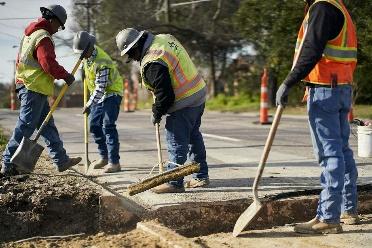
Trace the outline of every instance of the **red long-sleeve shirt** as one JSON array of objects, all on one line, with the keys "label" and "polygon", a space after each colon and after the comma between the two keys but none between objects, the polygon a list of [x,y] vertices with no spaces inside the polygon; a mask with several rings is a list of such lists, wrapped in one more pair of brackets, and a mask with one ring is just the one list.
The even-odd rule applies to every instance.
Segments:
[{"label": "red long-sleeve shirt", "polygon": [[[68,73],[56,60],[55,48],[52,42],[49,38],[43,38],[36,47],[33,54],[34,58],[38,61],[44,71],[51,75],[56,79],[64,79],[67,77]],[[45,18],[40,18],[36,21],[31,23],[25,30],[24,34],[28,36],[39,29],[43,29],[47,31],[53,36],[52,30],[50,24]],[[19,54],[18,54],[17,62],[18,63]]]}]

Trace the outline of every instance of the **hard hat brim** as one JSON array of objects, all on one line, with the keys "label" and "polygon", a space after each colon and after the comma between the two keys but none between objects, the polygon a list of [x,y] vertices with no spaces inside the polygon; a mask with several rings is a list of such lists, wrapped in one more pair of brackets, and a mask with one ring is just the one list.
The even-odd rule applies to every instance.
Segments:
[{"label": "hard hat brim", "polygon": [[[65,30],[65,27],[63,23],[62,25],[62,21],[56,16],[54,17],[60,22],[62,30]],[[42,15],[44,11],[48,10],[50,10],[44,7],[40,7],[40,11]]]},{"label": "hard hat brim", "polygon": [[129,45],[128,46],[127,48],[122,51],[121,51],[120,55],[123,56],[135,45],[142,36],[144,33],[144,31],[141,31],[136,39]]}]

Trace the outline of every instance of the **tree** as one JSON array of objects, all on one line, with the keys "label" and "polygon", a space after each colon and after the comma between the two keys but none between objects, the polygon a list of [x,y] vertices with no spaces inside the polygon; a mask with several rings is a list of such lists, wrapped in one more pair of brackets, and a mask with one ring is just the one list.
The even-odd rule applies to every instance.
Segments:
[{"label": "tree", "polygon": [[[269,68],[271,77],[278,78],[279,82],[285,78],[291,67],[295,44],[297,35],[297,31],[303,18],[304,12],[300,10],[304,6],[299,0],[284,0],[280,1],[272,0],[267,0],[263,1],[257,0],[244,0],[235,16],[234,21],[235,25],[239,30],[246,41],[253,45],[254,49],[257,53],[257,60],[264,63],[258,66]],[[299,96],[290,98],[291,102],[298,102],[302,91],[296,87],[295,94]],[[261,73],[260,70],[255,73]]]},{"label": "tree", "polygon": [[[170,33],[177,37],[186,48],[191,56],[196,60],[196,64],[209,68],[212,94],[215,95],[222,89],[221,84],[221,79],[224,75],[229,55],[237,50],[241,47],[241,38],[239,33],[235,31],[232,21],[233,14],[239,9],[240,0],[214,0],[195,4],[170,7],[166,13],[165,3],[176,4],[185,0],[174,0],[170,1],[162,0],[143,1],[131,0],[122,1],[118,0],[106,0],[96,7],[96,14],[91,17],[96,25],[96,30],[98,41],[114,58],[118,59],[118,54],[115,42],[115,37],[118,32],[124,28],[129,27],[133,27],[141,30],[145,29],[155,33]],[[75,17],[84,28],[84,11],[80,11],[78,7],[75,12]],[[122,63],[121,68],[126,67]]]},{"label": "tree", "polygon": [[[258,56],[264,60],[266,65],[275,73],[280,83],[285,78],[291,67],[294,49],[297,33],[302,21],[304,14],[303,8],[304,4],[298,0],[284,0],[280,1],[274,0],[267,0],[263,1],[257,0],[246,0],[241,3],[240,8],[235,17],[235,24],[246,40],[253,44]],[[370,55],[372,54],[372,17],[370,14],[372,11],[372,6],[368,1],[358,0],[343,0],[352,16],[357,27],[358,37],[358,66],[355,75],[355,100],[359,103],[372,103],[372,59]],[[298,97],[291,100],[298,102]],[[299,90],[296,94],[301,94]]]}]

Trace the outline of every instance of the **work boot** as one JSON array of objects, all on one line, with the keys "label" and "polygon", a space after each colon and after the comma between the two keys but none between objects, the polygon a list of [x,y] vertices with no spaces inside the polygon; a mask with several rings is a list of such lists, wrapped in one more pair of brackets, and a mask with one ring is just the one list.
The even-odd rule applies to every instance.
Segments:
[{"label": "work boot", "polygon": [[186,181],[184,185],[187,188],[191,188],[204,187],[208,185],[209,185],[210,181],[209,182],[209,178],[194,178],[189,181]]},{"label": "work boot", "polygon": [[104,173],[112,173],[119,172],[121,169],[121,167],[119,163],[110,163],[108,164],[107,164],[105,168]]},{"label": "work boot", "polygon": [[351,214],[344,212],[346,213],[341,214],[340,218],[340,222],[344,223],[342,224],[351,225],[355,225],[360,224],[360,220],[358,214],[353,214],[349,213]]},{"label": "work boot", "polygon": [[92,164],[93,168],[96,169],[102,169],[104,167],[108,164],[108,159],[101,159],[94,161]]},{"label": "work boot", "polygon": [[170,193],[184,193],[185,191],[185,190],[184,186],[178,187],[168,183],[164,183],[156,187],[154,187],[151,191],[157,194]]},{"label": "work boot", "polygon": [[294,230],[295,232],[303,234],[335,234],[340,233],[343,231],[341,226],[339,223],[335,224],[327,223],[321,221],[316,218],[314,218],[308,222],[295,225]]},{"label": "work boot", "polygon": [[58,171],[61,172],[65,171],[73,166],[77,165],[82,159],[81,157],[77,157],[75,158],[69,158],[69,160],[64,164],[60,166],[58,166]]}]

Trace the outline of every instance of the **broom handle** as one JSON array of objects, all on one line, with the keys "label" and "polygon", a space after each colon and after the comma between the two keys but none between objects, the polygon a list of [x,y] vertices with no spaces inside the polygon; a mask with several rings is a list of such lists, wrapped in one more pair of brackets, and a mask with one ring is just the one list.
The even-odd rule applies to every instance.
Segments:
[{"label": "broom handle", "polygon": [[159,128],[160,124],[158,123],[157,122],[155,126],[156,132],[156,137],[157,145],[158,155],[159,171],[161,173],[165,172],[164,171],[163,165],[163,161],[161,149],[160,134]]},{"label": "broom handle", "polygon": [[[34,140],[37,141],[40,136],[43,129],[49,121],[52,116],[53,113],[57,107],[60,101],[64,95],[67,90],[68,86],[66,83],[65,83],[60,92],[57,98],[54,102],[48,114],[44,120],[42,124],[38,130]],[[89,42],[87,46],[81,54],[72,71],[71,73],[73,76],[78,69],[81,63],[81,62],[87,53],[90,47],[90,43]]]},{"label": "broom handle", "polygon": [[[159,173],[163,173],[164,171],[163,165],[163,161],[161,149],[160,132],[160,124],[158,123],[155,124],[156,137],[157,145],[158,159]],[[156,98],[154,92],[151,92],[153,97],[153,102],[155,103]]]}]

